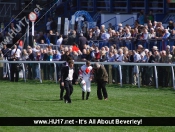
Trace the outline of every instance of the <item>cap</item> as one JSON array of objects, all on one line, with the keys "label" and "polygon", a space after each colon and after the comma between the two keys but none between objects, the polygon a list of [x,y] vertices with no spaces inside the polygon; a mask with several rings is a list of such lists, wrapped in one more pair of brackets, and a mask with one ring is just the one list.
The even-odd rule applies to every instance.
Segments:
[{"label": "cap", "polygon": [[95,69],[100,67],[100,64],[98,63],[94,63],[93,68],[95,68]]},{"label": "cap", "polygon": [[152,50],[153,49],[154,50],[158,50],[158,47],[157,46],[153,46]]}]

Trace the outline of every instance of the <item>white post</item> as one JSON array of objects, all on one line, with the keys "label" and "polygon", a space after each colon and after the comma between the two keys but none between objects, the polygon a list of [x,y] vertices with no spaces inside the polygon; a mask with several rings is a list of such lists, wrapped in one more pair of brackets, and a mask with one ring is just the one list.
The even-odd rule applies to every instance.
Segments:
[{"label": "white post", "polygon": [[34,21],[32,21],[32,36],[34,36]]},{"label": "white post", "polygon": [[57,75],[57,67],[55,62],[54,64],[55,75],[55,79],[56,83],[58,82]]},{"label": "white post", "polygon": [[8,71],[9,75],[8,73],[9,79],[10,81],[11,79],[11,74],[10,67],[9,63],[7,63]]},{"label": "white post", "polygon": [[120,85],[122,88],[122,76],[121,65],[119,65],[119,69],[120,79]]},{"label": "white post", "polygon": [[138,88],[140,88],[140,77],[138,65],[136,65],[137,78]]},{"label": "white post", "polygon": [[68,18],[65,18],[64,31],[64,35],[68,35],[69,22]]},{"label": "white post", "polygon": [[26,73],[24,63],[22,63],[23,73],[23,78],[26,83]]},{"label": "white post", "polygon": [[156,66],[154,66],[155,78],[156,84],[156,88],[158,88],[158,81],[157,70]]},{"label": "white post", "polygon": [[172,80],[174,91],[175,89],[175,81],[174,74],[174,70],[173,66],[171,66],[172,76]]},{"label": "white post", "polygon": [[72,15],[71,24],[71,29],[74,30],[75,22],[75,15]]},{"label": "white post", "polygon": [[60,34],[61,28],[61,17],[58,17],[57,28],[58,33]]},{"label": "white post", "polygon": [[40,83],[42,83],[41,72],[41,67],[39,62],[38,65],[39,71]]}]

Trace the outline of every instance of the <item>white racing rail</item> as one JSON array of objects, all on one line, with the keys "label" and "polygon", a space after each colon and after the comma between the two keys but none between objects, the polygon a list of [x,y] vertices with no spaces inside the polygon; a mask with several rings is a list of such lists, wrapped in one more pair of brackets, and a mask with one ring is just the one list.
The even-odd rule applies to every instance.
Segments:
[{"label": "white racing rail", "polygon": [[[107,65],[118,65],[119,67],[120,83],[121,88],[122,86],[122,73],[121,66],[136,66],[137,71],[138,75],[136,76],[138,76],[137,80],[138,84],[138,88],[140,88],[140,84],[139,71],[139,66],[152,66],[154,67],[154,71],[155,77],[156,88],[158,88],[158,82],[157,67],[160,66],[166,66],[171,67],[172,79],[173,87],[175,91],[175,85],[174,70],[175,64],[163,63],[132,63],[128,62],[130,63],[124,62],[99,62],[100,64]],[[58,83],[57,74],[57,69],[56,64],[62,64],[66,61],[14,61],[0,60],[0,63],[6,63],[8,68],[9,76],[10,74],[10,68],[9,63],[18,63],[22,64],[23,70],[23,74],[24,80],[26,83],[25,69],[24,64],[28,64],[31,63],[29,64],[35,63],[39,65],[40,81],[42,83],[41,75],[41,71],[40,64],[54,64],[55,75],[55,79],[56,83]],[[85,62],[74,62],[74,64],[85,64]],[[97,63],[95,62],[91,62],[91,64]]]}]

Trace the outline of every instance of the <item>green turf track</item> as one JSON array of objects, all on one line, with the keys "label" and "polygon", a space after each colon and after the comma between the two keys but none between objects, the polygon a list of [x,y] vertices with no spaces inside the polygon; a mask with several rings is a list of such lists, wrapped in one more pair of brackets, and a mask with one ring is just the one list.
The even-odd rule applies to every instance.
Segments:
[{"label": "green turf track", "polygon": [[[0,80],[0,117],[175,117],[175,91],[171,88],[161,88],[157,89],[152,87],[143,87],[139,88],[128,85],[123,86],[122,88],[118,85],[107,85],[107,89],[109,98],[107,101],[103,100],[98,100],[96,94],[96,86],[94,83],[92,86],[92,91],[89,100],[81,100],[81,90],[79,86],[74,86],[74,92],[72,96],[72,104],[65,104],[64,101],[59,101],[59,85],[53,82],[49,81],[45,81],[41,84],[37,81],[27,81],[25,84],[23,80],[19,81],[21,82],[15,83]],[[24,127],[20,126],[0,126],[0,132],[121,132],[175,132],[175,127],[169,126],[164,127],[160,126],[131,127],[127,126],[100,126],[95,127],[89,126],[52,126],[48,127],[42,126],[38,127],[34,126],[30,127],[28,126]]]}]

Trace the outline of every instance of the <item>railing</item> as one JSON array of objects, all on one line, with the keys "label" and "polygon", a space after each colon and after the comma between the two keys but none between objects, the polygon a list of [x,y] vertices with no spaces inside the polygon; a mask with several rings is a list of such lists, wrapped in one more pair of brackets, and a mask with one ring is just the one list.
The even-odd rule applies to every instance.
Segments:
[{"label": "railing", "polygon": [[167,23],[167,25],[170,20],[172,21],[175,21],[175,14],[169,14],[164,18],[163,23]]},{"label": "railing", "polygon": [[[141,83],[140,85],[139,70],[139,66],[150,66],[154,67],[154,72],[155,78],[156,88],[158,88],[158,80],[157,67],[161,66],[162,68],[163,66],[170,67],[171,69],[172,76],[172,80],[174,91],[175,89],[175,85],[174,70],[175,64],[161,63],[132,63],[116,62],[100,62],[101,64],[106,65],[118,65],[119,69],[120,81],[120,86],[122,87],[123,83],[122,85],[122,72],[121,67],[124,66],[135,66],[137,75],[138,76],[137,80],[138,84],[138,88],[140,88]],[[54,64],[55,76],[55,82],[58,83],[57,72],[57,68],[56,64],[62,64],[65,62],[63,61],[8,61],[0,60],[0,63],[6,63],[8,68],[8,72],[10,76],[10,68],[9,64],[14,63],[21,63],[23,68],[23,74],[25,83],[26,81],[26,76],[25,71],[26,73],[25,69],[26,71],[24,64],[34,64],[34,63],[39,65],[39,70],[40,81],[42,84],[41,73],[41,67],[40,65],[43,64]],[[85,64],[85,62],[73,62],[76,64]],[[91,64],[93,64],[96,62],[91,62]]]},{"label": "railing", "polygon": [[[133,19],[133,25],[130,24],[130,26],[133,26],[134,25],[134,21],[135,21],[134,17],[132,17],[125,20],[126,21],[121,22],[122,24],[131,19]],[[118,27],[117,23],[115,26],[116,27]]]},{"label": "railing", "polygon": [[93,17],[94,22],[98,22],[97,21],[101,15],[101,12],[97,12]]},{"label": "railing", "polygon": [[[137,39],[138,40],[137,44],[134,44],[132,40],[136,39],[134,38],[131,38],[130,40],[129,38],[131,46],[130,44],[129,46],[131,47],[128,47],[130,51],[131,50],[135,50],[134,46],[141,45],[143,45],[143,47],[148,49],[151,50],[153,46],[157,46],[160,51],[163,50],[165,50],[166,46],[169,45],[171,50],[173,45],[174,46],[175,39],[146,39],[148,40],[141,39]],[[108,46],[108,47],[113,44],[115,44],[119,47],[116,48],[122,47],[127,45],[126,44],[125,40],[118,40],[120,39],[116,40],[119,42],[108,42],[101,40],[89,40],[88,43],[89,46],[92,46],[93,44],[101,49],[101,47]],[[45,47],[50,46],[53,48],[51,49],[57,50],[59,49],[59,45],[53,45],[49,44],[51,45],[45,44],[37,44],[42,48],[47,48]],[[72,46],[70,45],[63,45],[64,47],[67,46]]]},{"label": "railing", "polygon": [[114,19],[115,19],[115,26],[117,22],[117,19],[118,18],[114,17],[110,19],[105,22],[101,23],[101,25],[105,24],[110,21]]}]

